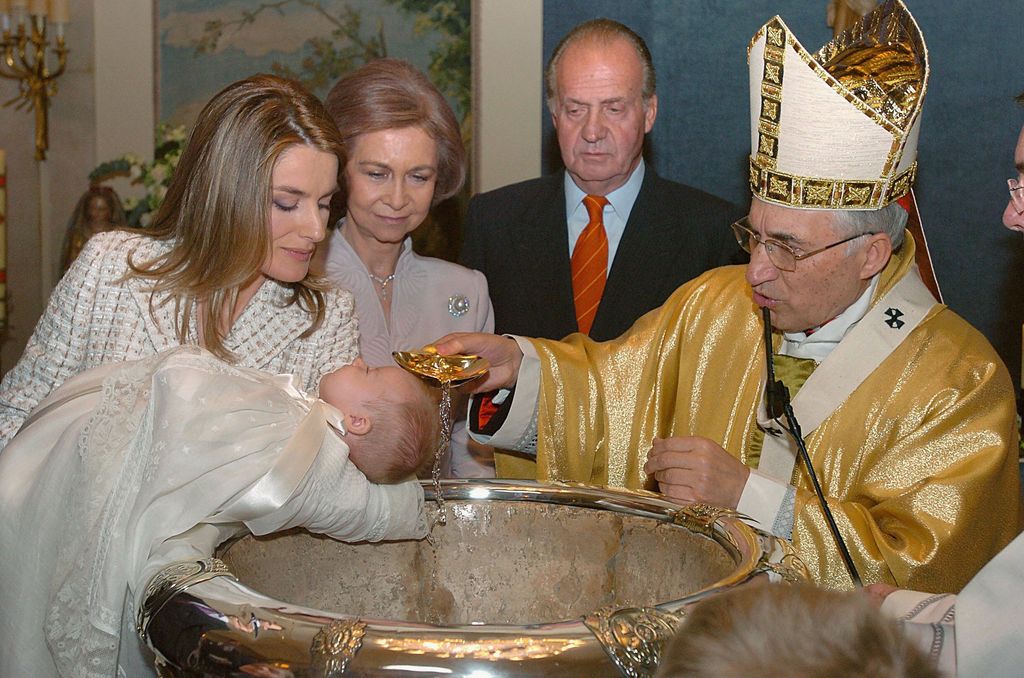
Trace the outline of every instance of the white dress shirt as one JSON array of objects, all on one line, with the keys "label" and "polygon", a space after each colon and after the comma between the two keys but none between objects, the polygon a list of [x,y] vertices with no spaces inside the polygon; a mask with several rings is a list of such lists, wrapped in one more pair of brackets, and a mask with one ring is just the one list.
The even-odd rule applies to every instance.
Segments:
[{"label": "white dress shirt", "polygon": [[[645,165],[642,159],[623,185],[605,196],[608,202],[603,209],[603,221],[608,241],[608,258],[607,267],[610,272],[617,249],[623,235],[630,214],[642,186],[645,172]],[[589,221],[589,215],[583,201],[586,194],[574,182],[567,171],[564,176],[564,186],[568,231],[568,243],[570,259],[578,239]]]}]

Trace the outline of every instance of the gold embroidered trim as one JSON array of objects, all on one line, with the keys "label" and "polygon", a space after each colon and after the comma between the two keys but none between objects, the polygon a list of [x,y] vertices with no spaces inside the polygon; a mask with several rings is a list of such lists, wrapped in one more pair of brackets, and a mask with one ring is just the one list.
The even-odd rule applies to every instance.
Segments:
[{"label": "gold embroidered trim", "polygon": [[[829,71],[847,91],[857,91],[856,97],[868,105],[905,131],[911,127],[925,97],[929,71],[927,50],[922,33],[913,16],[900,0],[889,0],[848,29],[821,47],[812,57],[817,64],[829,64]],[[870,72],[870,79],[848,76]],[[855,47],[852,60],[846,52]]]},{"label": "gold embroidered trim", "polygon": [[760,151],[757,156],[749,156],[749,181],[752,194],[766,201],[799,208],[838,209],[879,209],[905,195],[909,190],[916,175],[917,162],[891,180],[849,180],[796,176],[777,171],[773,162],[769,164],[762,161],[763,157]]},{"label": "gold embroidered trim", "polygon": [[[748,55],[760,38],[765,37],[764,57],[765,64],[762,87],[762,98],[766,82],[781,85],[785,46],[790,46],[804,63],[808,65],[816,76],[855,107],[896,138],[898,143],[893,154],[902,150],[904,138],[918,117],[925,97],[929,72],[928,53],[919,26],[900,0],[895,0],[893,11],[884,11],[884,7],[875,10],[850,29],[827,43],[813,55],[807,51],[791,32],[779,16],[775,16],[755,34],[748,45]],[[919,63],[922,70],[918,78],[912,78],[920,83],[920,91],[909,89],[908,101],[896,102],[874,82],[862,81],[857,91],[852,90],[821,65],[831,62],[852,47],[871,42],[874,37],[880,37],[890,45],[897,45],[905,51],[907,58]],[[898,61],[889,64],[888,68],[894,74],[906,76],[908,68],[901,68]],[[878,102],[876,108],[864,100]]]},{"label": "gold embroidered trim", "polygon": [[775,168],[778,155],[779,122],[781,115],[782,100],[781,100],[784,71],[785,44],[788,38],[788,30],[780,18],[776,17],[764,26],[766,41],[763,57],[764,61],[761,89],[761,105],[758,126],[758,142],[757,155],[762,166],[771,169]]},{"label": "gold embroidered trim", "polygon": [[[916,163],[895,177],[890,177],[900,160],[923,101],[928,69],[926,49],[915,21],[903,5],[896,0],[893,9],[875,11],[854,27],[827,44],[815,55],[811,55],[792,34],[779,16],[774,17],[757,32],[748,47],[748,53],[763,35],[765,40],[760,91],[761,102],[757,120],[757,149],[750,157],[749,182],[753,194],[767,201],[796,207],[830,209],[875,209],[885,206],[908,192],[916,174]],[[795,176],[777,170],[786,47],[792,48],[820,79],[894,137],[879,179],[850,180]],[[822,63],[843,57],[845,50],[860,46],[864,43],[896,45],[904,52],[897,58],[886,52],[881,55],[890,82],[912,83],[901,91],[910,107],[904,109],[873,79],[852,77],[858,84],[858,91],[852,90],[826,70]],[[861,63],[856,59],[848,59],[839,65],[857,77]],[[922,70],[920,92],[913,85],[918,64]],[[870,73],[873,69],[864,67],[863,72]]]}]

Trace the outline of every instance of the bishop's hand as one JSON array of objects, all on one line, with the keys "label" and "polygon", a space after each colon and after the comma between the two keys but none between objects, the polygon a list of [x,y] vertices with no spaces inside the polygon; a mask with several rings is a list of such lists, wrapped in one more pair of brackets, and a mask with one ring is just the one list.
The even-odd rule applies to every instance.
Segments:
[{"label": "bishop's hand", "polygon": [[464,354],[477,355],[486,359],[490,365],[488,374],[483,378],[472,382],[472,393],[493,391],[502,388],[511,388],[516,384],[523,354],[515,340],[504,336],[484,333],[452,333],[437,340],[431,344],[440,354]]},{"label": "bishop's hand", "polygon": [[701,502],[733,509],[737,507],[749,474],[749,468],[710,439],[697,436],[654,438],[644,470],[658,482],[659,491],[672,501],[682,504]]}]

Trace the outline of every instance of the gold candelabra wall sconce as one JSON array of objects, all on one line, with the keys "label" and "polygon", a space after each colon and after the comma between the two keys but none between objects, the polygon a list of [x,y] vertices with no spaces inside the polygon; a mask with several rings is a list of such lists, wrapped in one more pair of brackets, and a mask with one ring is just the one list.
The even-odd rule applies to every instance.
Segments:
[{"label": "gold candelabra wall sconce", "polygon": [[[3,103],[4,108],[13,106],[17,111],[31,109],[35,115],[35,159],[44,161],[48,147],[48,114],[49,100],[56,92],[56,79],[65,71],[67,52],[64,37],[64,29],[70,19],[69,0],[0,0],[0,77],[17,80],[19,92],[16,96]],[[54,27],[55,37],[48,35],[48,29]],[[56,63],[52,69],[50,64],[55,58]]]}]

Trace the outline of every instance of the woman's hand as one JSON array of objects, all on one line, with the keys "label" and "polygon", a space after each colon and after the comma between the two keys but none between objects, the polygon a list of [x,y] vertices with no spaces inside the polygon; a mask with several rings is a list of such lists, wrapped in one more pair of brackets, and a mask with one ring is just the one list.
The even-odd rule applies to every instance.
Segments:
[{"label": "woman's hand", "polygon": [[486,359],[490,366],[487,375],[481,380],[470,383],[472,393],[486,392],[514,386],[517,381],[523,354],[515,340],[504,336],[484,333],[453,333],[434,341],[432,345],[441,355],[462,354],[477,355]]}]

